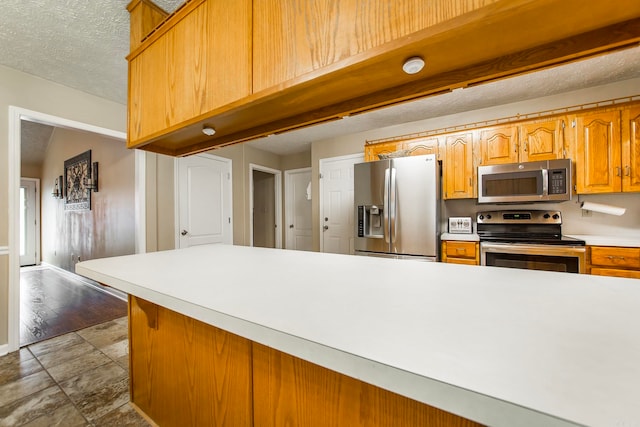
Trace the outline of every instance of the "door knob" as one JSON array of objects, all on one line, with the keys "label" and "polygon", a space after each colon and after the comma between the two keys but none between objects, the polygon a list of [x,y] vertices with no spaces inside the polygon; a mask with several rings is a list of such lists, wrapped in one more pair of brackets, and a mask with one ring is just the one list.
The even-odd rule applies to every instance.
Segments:
[{"label": "door knob", "polygon": [[181,233],[182,236],[185,236],[189,233],[185,230],[182,230]]},{"label": "door knob", "polygon": [[290,229],[294,228],[294,225],[292,224],[291,223],[289,227]]},{"label": "door knob", "polygon": [[328,230],[329,228],[326,224],[323,228],[324,231]]}]

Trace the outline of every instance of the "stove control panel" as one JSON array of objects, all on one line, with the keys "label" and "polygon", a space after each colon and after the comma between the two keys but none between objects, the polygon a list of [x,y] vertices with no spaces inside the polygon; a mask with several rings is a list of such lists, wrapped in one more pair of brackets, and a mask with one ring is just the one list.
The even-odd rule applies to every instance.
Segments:
[{"label": "stove control panel", "polygon": [[511,210],[509,211],[492,211],[478,212],[477,217],[477,223],[480,224],[562,224],[561,211],[531,210]]}]

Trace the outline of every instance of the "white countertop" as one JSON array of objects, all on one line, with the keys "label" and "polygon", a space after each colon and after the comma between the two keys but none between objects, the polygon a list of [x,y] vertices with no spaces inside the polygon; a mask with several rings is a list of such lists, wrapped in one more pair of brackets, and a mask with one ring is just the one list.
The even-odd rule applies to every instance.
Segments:
[{"label": "white countertop", "polygon": [[568,236],[580,239],[585,241],[586,245],[593,246],[608,246],[631,247],[640,247],[640,237],[629,237],[611,236],[589,235],[577,235],[569,234]]},{"label": "white countertop", "polygon": [[451,241],[475,241],[475,242],[479,241],[479,235],[475,233],[466,234],[448,233],[443,233],[441,236],[441,240],[444,241],[444,240]]},{"label": "white countertop", "polygon": [[560,426],[575,425],[640,427],[640,284],[638,280],[526,270],[508,269],[218,245],[208,245],[186,249],[87,261],[76,264],[77,273],[197,319],[328,368],[491,426]]}]

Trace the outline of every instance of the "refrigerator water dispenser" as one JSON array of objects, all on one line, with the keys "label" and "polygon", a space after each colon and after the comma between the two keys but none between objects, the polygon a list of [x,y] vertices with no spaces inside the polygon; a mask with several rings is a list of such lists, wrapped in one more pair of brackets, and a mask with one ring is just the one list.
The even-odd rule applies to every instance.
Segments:
[{"label": "refrigerator water dispenser", "polygon": [[383,209],[375,205],[360,205],[358,208],[358,237],[365,237],[384,238],[384,231],[383,227],[384,223],[383,218]]}]

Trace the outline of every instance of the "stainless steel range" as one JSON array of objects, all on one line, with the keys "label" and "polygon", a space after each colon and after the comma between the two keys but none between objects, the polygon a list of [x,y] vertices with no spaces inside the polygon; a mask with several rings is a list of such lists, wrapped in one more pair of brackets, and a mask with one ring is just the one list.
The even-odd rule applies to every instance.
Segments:
[{"label": "stainless steel range", "polygon": [[477,215],[477,229],[480,239],[481,265],[577,273],[586,273],[586,250],[585,241],[561,235],[562,221],[561,211],[543,210],[480,211]]}]

